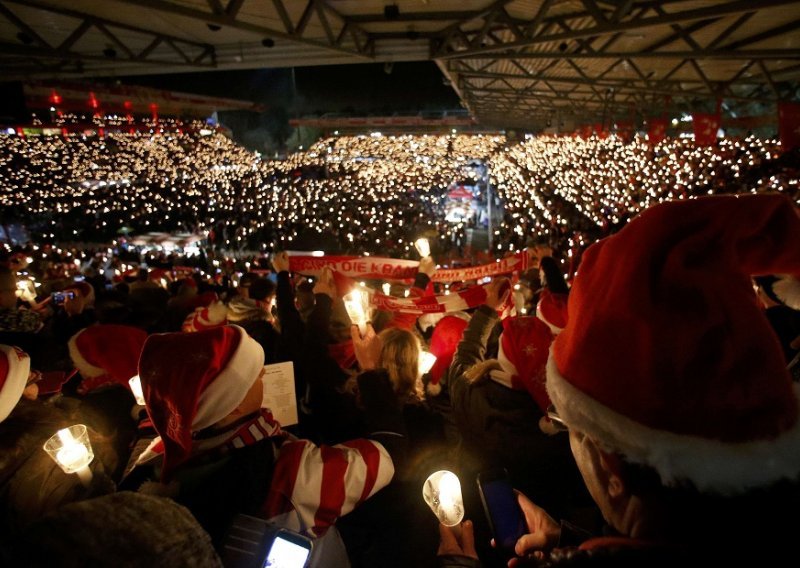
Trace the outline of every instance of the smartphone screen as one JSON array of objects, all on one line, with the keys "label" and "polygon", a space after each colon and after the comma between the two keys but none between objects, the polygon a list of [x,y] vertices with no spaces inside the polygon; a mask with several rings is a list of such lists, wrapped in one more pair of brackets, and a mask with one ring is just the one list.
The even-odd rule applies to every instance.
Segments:
[{"label": "smartphone screen", "polygon": [[287,534],[280,530],[273,541],[264,564],[263,568],[304,568],[308,560],[311,550],[310,545],[310,541],[299,536]]},{"label": "smartphone screen", "polygon": [[478,478],[480,492],[486,514],[497,546],[507,552],[512,552],[517,541],[526,532],[526,526],[523,514],[519,506],[516,495],[505,471],[500,470],[481,473]]}]

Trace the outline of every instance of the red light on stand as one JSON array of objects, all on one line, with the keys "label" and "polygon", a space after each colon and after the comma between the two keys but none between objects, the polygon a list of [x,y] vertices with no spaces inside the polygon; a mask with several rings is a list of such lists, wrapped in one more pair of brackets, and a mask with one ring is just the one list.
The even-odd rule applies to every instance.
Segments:
[{"label": "red light on stand", "polygon": [[53,89],[49,98],[49,102],[53,105],[57,105],[62,103],[62,97]]}]

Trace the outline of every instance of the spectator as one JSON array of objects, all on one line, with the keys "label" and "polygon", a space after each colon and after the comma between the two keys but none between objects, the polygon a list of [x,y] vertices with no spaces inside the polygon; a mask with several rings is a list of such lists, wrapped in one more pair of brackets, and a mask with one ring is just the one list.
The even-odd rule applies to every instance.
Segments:
[{"label": "spectator", "polygon": [[578,549],[550,552],[568,539],[567,531],[525,496],[519,498],[530,531],[515,546],[519,557],[549,551],[552,562],[576,562],[578,557],[604,565],[638,565],[714,558],[717,562],[766,562],[786,558],[794,549],[795,523],[751,523],[743,540],[741,519],[790,518],[799,503],[798,396],[785,367],[783,354],[751,290],[751,274],[800,274],[800,219],[791,203],[782,195],[733,197],[723,196],[664,204],[647,211],[614,236],[590,247],[570,296],[570,324],[556,339],[548,370],[547,387],[559,416],[568,429],[573,453],[590,492],[617,537],[585,540]]},{"label": "spectator", "polygon": [[[320,448],[305,440],[298,440],[284,433],[269,411],[262,408],[263,351],[240,327],[226,326],[189,334],[183,333],[152,335],[145,344],[139,367],[148,412],[161,438],[142,454],[124,487],[138,486],[142,479],[161,480],[161,485],[144,485],[144,491],[167,492],[189,508],[218,545],[235,513],[265,516],[316,538],[325,535],[338,517],[347,513],[390,481],[395,470],[391,459],[402,454],[404,441],[398,410],[392,408],[388,382],[365,377],[358,383],[365,402],[372,440],[355,440],[332,448]],[[318,548],[318,554],[335,554],[337,535],[334,531]],[[330,501],[322,497],[330,484],[345,489],[343,500]],[[342,465],[331,477],[323,477],[323,464],[333,459]]]}]

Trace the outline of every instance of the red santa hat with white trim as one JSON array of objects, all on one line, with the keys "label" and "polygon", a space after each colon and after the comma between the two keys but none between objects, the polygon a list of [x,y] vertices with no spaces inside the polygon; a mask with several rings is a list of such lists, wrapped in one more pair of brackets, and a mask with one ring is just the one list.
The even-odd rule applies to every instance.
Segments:
[{"label": "red santa hat with white trim", "polygon": [[168,333],[151,335],[145,343],[139,363],[139,374],[149,415],[164,444],[164,459],[162,469],[162,481],[168,482],[177,467],[190,457],[192,448],[192,433],[214,425],[237,408],[259,376],[264,363],[264,349],[239,326],[228,325],[194,333]]},{"label": "red santa hat with white trim", "polygon": [[758,303],[751,284],[751,276],[777,273],[800,274],[800,217],[790,200],[780,195],[713,196],[665,203],[644,211],[619,232],[588,248],[569,296],[569,323],[554,341],[547,369],[547,390],[565,424],[590,436],[608,451],[620,453],[630,461],[652,467],[667,485],[689,482],[702,492],[735,494],[800,476],[800,391],[787,372],[779,344]]},{"label": "red santa hat with white trim", "polygon": [[0,422],[4,421],[16,406],[20,399],[27,383],[30,371],[30,358],[26,353],[18,348],[7,345],[0,345]]},{"label": "red santa hat with white trim", "polygon": [[129,379],[137,374],[138,362],[147,334],[144,330],[132,326],[113,324],[98,324],[81,330],[68,341],[69,352],[73,363],[83,378],[77,391],[83,394],[104,387],[117,384],[129,389]]},{"label": "red santa hat with white trim", "polygon": [[469,319],[458,315],[447,315],[439,320],[436,324],[432,333],[429,346],[429,352],[436,356],[436,360],[428,373],[430,380],[426,387],[427,392],[432,396],[438,396],[441,392],[441,378],[451,365],[457,347],[463,336],[464,331],[468,325]]},{"label": "red santa hat with white trim", "polygon": [[536,316],[546,324],[551,330],[553,334],[558,334],[566,326],[568,318],[568,294],[554,293],[544,289],[541,293],[536,309]]},{"label": "red santa hat with white trim", "polygon": [[553,335],[548,326],[535,316],[520,316],[503,319],[503,331],[499,339],[497,360],[501,368],[489,371],[491,379],[512,389],[527,391],[544,413],[550,404],[545,385],[545,370]]}]

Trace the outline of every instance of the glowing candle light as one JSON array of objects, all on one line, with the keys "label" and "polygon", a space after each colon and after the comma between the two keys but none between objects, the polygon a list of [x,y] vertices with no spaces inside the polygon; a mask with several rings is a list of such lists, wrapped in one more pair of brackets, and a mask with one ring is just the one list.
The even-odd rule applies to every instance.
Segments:
[{"label": "glowing candle light", "polygon": [[418,238],[414,243],[414,245],[421,257],[425,257],[430,256],[430,246],[429,242],[427,238]]},{"label": "glowing candle light", "polygon": [[460,524],[464,515],[464,507],[459,478],[453,473],[446,470],[440,470],[430,475],[426,480],[423,486],[423,497],[425,501],[442,524],[452,527]]},{"label": "glowing candle light", "polygon": [[47,440],[43,447],[48,454],[66,474],[77,473],[82,483],[87,487],[91,481],[92,475],[89,466],[94,456],[88,436],[86,425],[78,424],[59,430]]},{"label": "glowing candle light", "polygon": [[141,381],[139,375],[137,375],[129,379],[129,384],[132,392],[135,398],[137,404],[144,406],[145,405],[145,401],[143,393],[143,389],[141,385]]},{"label": "glowing candle light", "polygon": [[421,375],[429,372],[435,362],[437,358],[435,355],[427,351],[420,351],[419,356],[418,362],[419,372]]},{"label": "glowing candle light", "polygon": [[363,337],[366,331],[367,315],[369,304],[369,293],[356,289],[343,296],[345,308],[353,324],[358,325],[361,334]]}]

